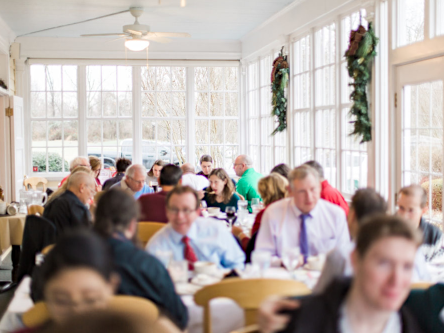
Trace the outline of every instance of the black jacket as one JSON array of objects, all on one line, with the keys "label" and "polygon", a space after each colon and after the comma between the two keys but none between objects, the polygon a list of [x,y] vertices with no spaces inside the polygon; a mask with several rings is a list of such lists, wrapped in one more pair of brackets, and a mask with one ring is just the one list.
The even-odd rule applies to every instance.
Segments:
[{"label": "black jacket", "polygon": [[43,216],[54,223],[58,237],[69,230],[81,227],[89,227],[91,224],[91,216],[89,211],[85,205],[81,202],[73,192],[67,190],[67,191],[51,202],[45,207]]},{"label": "black jacket", "polygon": [[120,172],[116,174],[115,177],[109,179],[104,182],[102,189],[104,191],[110,189],[113,185],[121,181],[125,175],[125,173],[124,172]]},{"label": "black jacket", "polygon": [[118,290],[118,294],[129,295],[147,298],[158,306],[160,310],[170,318],[183,331],[186,327],[188,322],[188,312],[180,297],[176,294],[173,283],[167,271],[161,262],[154,257],[143,250],[136,247],[131,241],[112,238],[107,239],[111,247],[117,272],[120,276],[121,282]]},{"label": "black jacket", "polygon": [[[301,307],[291,312],[291,321],[283,332],[288,333],[338,333],[339,317],[339,311],[351,285],[351,279],[343,279],[333,281],[322,294],[305,297],[301,299]],[[402,333],[423,333],[416,320],[412,316],[407,308],[403,306],[400,311],[402,323]]]}]

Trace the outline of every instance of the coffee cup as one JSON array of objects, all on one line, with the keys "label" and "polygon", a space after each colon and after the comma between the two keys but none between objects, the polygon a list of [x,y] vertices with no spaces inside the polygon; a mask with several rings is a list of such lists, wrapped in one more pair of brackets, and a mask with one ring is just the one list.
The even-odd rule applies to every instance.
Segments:
[{"label": "coffee cup", "polygon": [[7,207],[6,202],[0,200],[0,215],[5,215],[6,213],[6,211]]},{"label": "coffee cup", "polygon": [[194,263],[194,272],[197,274],[201,274],[212,275],[216,273],[217,271],[216,263],[203,261],[199,261]]},{"label": "coffee cup", "polygon": [[321,271],[323,267],[325,260],[325,256],[320,256],[322,255],[318,256],[309,257],[307,261],[307,265],[309,269],[314,270]]},{"label": "coffee cup", "polygon": [[220,208],[218,207],[209,207],[208,209],[208,213],[213,216],[215,216],[219,214],[220,212]]},{"label": "coffee cup", "polygon": [[10,204],[7,208],[6,210],[8,215],[12,216],[17,214],[18,210],[18,206],[15,204]]}]

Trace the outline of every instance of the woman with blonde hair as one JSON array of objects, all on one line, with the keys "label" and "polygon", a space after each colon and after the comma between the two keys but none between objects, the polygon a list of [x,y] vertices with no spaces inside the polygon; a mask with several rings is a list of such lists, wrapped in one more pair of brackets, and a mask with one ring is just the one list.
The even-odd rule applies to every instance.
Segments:
[{"label": "woman with blonde hair", "polygon": [[99,177],[102,166],[102,162],[101,159],[95,156],[89,156],[89,159],[91,167],[92,172],[96,182],[96,192],[98,192],[102,190],[102,185],[100,179],[97,177]]},{"label": "woman with blonde hair", "polygon": [[232,206],[237,208],[237,203],[240,199],[239,195],[235,191],[235,187],[231,179],[225,170],[221,168],[216,168],[218,169],[213,169],[209,175],[210,186],[205,189],[204,199],[207,203],[208,207],[219,207],[223,213],[227,206]]},{"label": "woman with blonde hair", "polygon": [[[261,220],[265,210],[269,205],[288,196],[288,187],[289,183],[287,179],[281,175],[273,172],[269,175],[265,177],[260,179],[258,183],[258,191],[263,201],[265,208],[259,212],[256,216],[254,224],[251,233],[253,235],[258,232],[261,224]],[[241,243],[243,248],[246,249],[249,242],[250,238],[242,232],[242,229],[234,227],[233,230],[233,234],[239,239]]]}]

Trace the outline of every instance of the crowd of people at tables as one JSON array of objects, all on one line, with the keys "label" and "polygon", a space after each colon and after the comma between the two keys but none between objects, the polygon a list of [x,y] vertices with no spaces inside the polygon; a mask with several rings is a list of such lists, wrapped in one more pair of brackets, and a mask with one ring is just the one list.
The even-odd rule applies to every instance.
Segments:
[{"label": "crowd of people at tables", "polygon": [[[107,301],[114,293],[143,297],[156,304],[165,318],[173,323],[177,330],[185,330],[188,322],[187,309],[176,292],[168,271],[155,255],[162,251],[172,251],[174,261],[187,260],[191,271],[196,261],[212,261],[220,268],[243,269],[246,261],[245,251],[248,247],[271,253],[275,267],[281,265],[283,249],[301,247],[301,264],[310,256],[327,254],[326,262],[312,295],[298,299],[272,298],[264,302],[259,312],[258,322],[262,332],[380,332],[384,333],[411,332],[442,332],[444,328],[444,285],[438,284],[426,290],[410,291],[412,281],[431,281],[428,264],[439,263],[444,253],[442,231],[422,218],[427,208],[427,192],[419,185],[413,184],[400,190],[397,199],[398,210],[395,216],[387,215],[387,201],[372,188],[364,188],[356,191],[349,206],[339,191],[332,187],[324,177],[322,166],[314,160],[292,169],[283,164],[277,166],[265,177],[254,170],[252,159],[245,155],[238,156],[234,163],[236,183],[223,168],[213,168],[212,156],[204,155],[200,160],[201,171],[195,174],[193,165],[187,163],[181,166],[156,161],[149,172],[142,166],[123,159],[116,161],[117,175],[102,185],[98,180],[101,164],[94,158],[75,158],[70,165],[71,173],[51,197],[44,211],[44,217],[56,225],[58,241],[41,266],[34,270],[32,292],[34,301],[42,300],[46,302],[51,319],[45,327],[33,328],[35,332],[64,323],[77,312],[88,312],[93,309],[106,308]],[[252,198],[262,198],[265,208],[256,215],[251,235],[246,235],[240,227],[233,226],[231,233],[221,221],[200,215],[201,199],[211,207],[236,206],[239,200],[248,200],[250,212]],[[144,249],[139,246],[136,237],[138,221],[163,222],[167,225],[153,236]],[[148,185],[157,182],[158,192]]]}]

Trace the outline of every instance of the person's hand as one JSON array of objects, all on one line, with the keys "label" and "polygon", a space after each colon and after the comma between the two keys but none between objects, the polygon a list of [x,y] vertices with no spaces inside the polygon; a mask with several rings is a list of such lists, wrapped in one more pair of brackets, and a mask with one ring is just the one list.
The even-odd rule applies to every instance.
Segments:
[{"label": "person's hand", "polygon": [[242,201],[245,201],[245,199],[242,195],[237,192],[236,193]]},{"label": "person's hand", "polygon": [[96,184],[95,189],[96,193],[102,191],[102,185],[100,185]]},{"label": "person's hand", "polygon": [[242,228],[241,228],[237,226],[232,226],[232,233],[235,237],[239,237],[239,235],[243,232]]},{"label": "person's hand", "polygon": [[289,310],[296,309],[300,306],[300,302],[296,300],[291,300],[276,296],[272,296],[264,301],[261,305],[258,312],[258,322],[259,328],[261,333],[270,333],[279,331],[285,328],[285,327],[291,319],[289,315],[279,314],[280,311],[285,310]]}]

